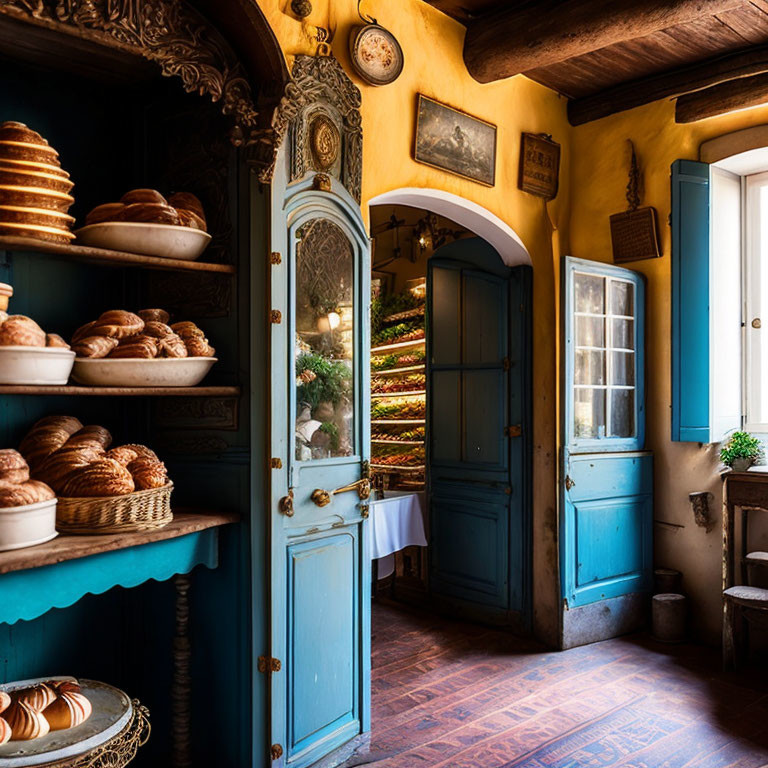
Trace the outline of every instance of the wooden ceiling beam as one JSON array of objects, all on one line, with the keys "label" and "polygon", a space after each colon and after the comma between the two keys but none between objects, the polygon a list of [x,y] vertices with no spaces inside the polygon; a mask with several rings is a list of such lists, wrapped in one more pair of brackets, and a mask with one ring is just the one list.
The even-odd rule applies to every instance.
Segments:
[{"label": "wooden ceiling beam", "polygon": [[768,44],[717,57],[656,75],[621,84],[592,95],[572,100],[568,103],[568,118],[572,125],[580,125],[613,114],[666,98],[676,97],[736,79],[768,72]]},{"label": "wooden ceiling beam", "polygon": [[647,35],[657,31],[744,6],[746,0],[634,0],[630,4],[613,0],[544,0],[514,6],[483,17],[469,25],[464,46],[464,60],[471,75],[480,82],[486,83],[547,66],[615,44]]},{"label": "wooden ceiling beam", "polygon": [[675,121],[679,123],[689,123],[747,108],[768,104],[768,72],[725,82],[681,96],[676,100]]}]

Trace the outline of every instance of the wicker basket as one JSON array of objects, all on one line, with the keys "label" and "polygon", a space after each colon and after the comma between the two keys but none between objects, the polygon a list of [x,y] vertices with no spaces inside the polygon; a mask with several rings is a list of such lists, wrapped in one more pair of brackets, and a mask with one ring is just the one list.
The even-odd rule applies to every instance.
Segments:
[{"label": "wicker basket", "polygon": [[56,517],[56,527],[59,532],[71,534],[97,534],[120,533],[160,529],[174,519],[169,502],[174,484],[170,482],[161,488],[139,491],[120,496],[83,498],[58,498]]}]

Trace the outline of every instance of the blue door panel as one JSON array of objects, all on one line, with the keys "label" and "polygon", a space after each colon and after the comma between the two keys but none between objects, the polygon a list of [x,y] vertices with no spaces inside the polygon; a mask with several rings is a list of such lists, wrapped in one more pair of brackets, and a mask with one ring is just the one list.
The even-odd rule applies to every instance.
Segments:
[{"label": "blue door panel", "polygon": [[463,429],[464,435],[463,462],[478,468],[506,473],[508,469],[508,440],[505,436],[503,427],[507,410],[507,374],[502,370],[494,369],[463,371]]},{"label": "blue door panel", "polygon": [[645,494],[652,488],[653,476],[652,462],[647,455],[639,453],[621,454],[571,454],[567,471],[574,484],[568,492],[568,498],[573,502]]}]

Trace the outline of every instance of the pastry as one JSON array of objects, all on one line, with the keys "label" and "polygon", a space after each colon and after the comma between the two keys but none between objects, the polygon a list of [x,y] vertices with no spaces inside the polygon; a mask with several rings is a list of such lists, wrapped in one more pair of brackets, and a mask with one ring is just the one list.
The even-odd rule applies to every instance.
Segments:
[{"label": "pastry", "polygon": [[80,327],[76,330],[72,336],[71,343],[74,344],[83,339],[93,335],[93,328],[97,325],[96,321],[92,321]]},{"label": "pastry", "polygon": [[144,490],[163,487],[168,484],[168,475],[165,466],[161,461],[145,457],[141,457],[136,459],[128,465],[128,470],[132,475],[135,485],[136,490]]},{"label": "pastry", "polygon": [[78,470],[63,484],[61,492],[63,496],[72,498],[91,497],[103,497],[123,495],[133,492],[135,488],[132,476],[128,469],[115,460],[107,458],[101,458]]},{"label": "pastry", "polygon": [[158,340],[150,336],[144,335],[140,335],[124,339],[116,348],[112,350],[108,356],[110,358],[130,358],[151,359],[156,357],[158,353]]},{"label": "pastry", "polygon": [[147,309],[141,310],[137,313],[146,323],[154,321],[166,324],[169,322],[170,316],[168,312],[162,309],[158,309]]},{"label": "pastry", "polygon": [[12,700],[16,703],[22,702],[34,710],[39,712],[43,710],[53,702],[56,696],[54,690],[46,683],[39,683],[30,687],[17,690],[12,693]]},{"label": "pastry", "polygon": [[55,150],[51,148],[46,139],[23,123],[15,121],[6,121],[0,124],[0,141],[4,141],[21,142],[29,144],[40,145],[46,147],[55,154]]},{"label": "pastry", "polygon": [[179,225],[203,231],[207,231],[207,227],[205,221],[196,214],[194,212],[183,209],[177,209],[177,213]]},{"label": "pastry", "polygon": [[56,493],[61,493],[66,481],[76,472],[85,468],[95,461],[103,457],[105,452],[103,448],[92,445],[75,445],[69,447],[65,445],[50,456],[33,474],[34,478],[48,484]]},{"label": "pastry", "polygon": [[22,315],[10,315],[0,326],[0,346],[15,346],[44,347],[46,343],[46,334],[33,319]]},{"label": "pastry", "polygon": [[0,452],[0,488],[23,483],[29,480],[29,468],[27,463],[23,456],[17,451],[13,449],[2,449]]},{"label": "pastry", "polygon": [[139,457],[144,457],[159,461],[157,454],[151,449],[146,446],[138,444],[127,444],[121,447],[130,449],[136,452]]},{"label": "pastry", "polygon": [[130,463],[139,457],[139,453],[134,448],[127,446],[119,446],[109,450],[105,455],[105,458],[113,459],[117,461],[122,465],[127,467]]},{"label": "pastry", "polygon": [[48,416],[35,423],[22,441],[19,450],[26,460],[33,472],[47,458],[55,451],[62,447],[72,434],[83,428],[81,422],[74,417],[64,416]]},{"label": "pastry", "polygon": [[167,205],[168,201],[158,191],[151,189],[136,189],[128,192],[119,200],[126,205],[141,203],[157,203]]},{"label": "pastry", "polygon": [[175,335],[170,326],[163,322],[151,320],[149,321],[145,321],[144,334],[155,338],[160,339],[170,335]]},{"label": "pastry", "polygon": [[28,187],[36,187],[44,190],[48,189],[66,194],[70,192],[75,185],[67,177],[56,173],[51,173],[47,171],[15,166],[4,160],[0,160],[0,185],[5,186]]},{"label": "pastry", "polygon": [[188,355],[188,351],[184,341],[176,333],[172,333],[158,340],[159,352],[159,356],[169,358],[186,358]]},{"label": "pastry", "polygon": [[12,733],[10,725],[7,722],[1,715],[0,717],[0,745],[4,744],[10,740]]},{"label": "pastry", "polygon": [[48,333],[46,336],[46,346],[49,347],[64,348],[68,349],[71,347],[67,343],[60,335],[56,334]]},{"label": "pastry", "polygon": [[120,339],[135,335],[141,332],[144,326],[144,321],[136,314],[123,310],[110,310],[102,314],[98,319],[88,335],[99,335],[113,337]]},{"label": "pastry", "polygon": [[36,480],[30,480],[26,482],[16,485],[0,486],[0,508],[6,508],[24,506],[54,499],[56,496],[52,489],[44,483]]},{"label": "pastry", "polygon": [[8,318],[9,317],[8,313],[4,310],[0,309],[0,325],[2,325]]},{"label": "pastry", "polygon": [[37,711],[22,701],[15,701],[3,715],[11,729],[13,740],[29,740],[46,735],[50,729],[48,722],[42,713]]},{"label": "pastry", "polygon": [[82,689],[78,682],[72,679],[64,679],[66,680],[48,681],[46,684],[53,689],[57,696],[63,693],[68,692],[82,693]]},{"label": "pastry", "polygon": [[202,339],[194,337],[185,341],[186,349],[187,347],[188,356],[193,357],[215,357],[215,349],[208,343],[207,339]]},{"label": "pastry", "polygon": [[121,215],[121,221],[143,223],[150,223],[179,226],[179,216],[176,209],[166,204],[154,203],[134,203],[136,204],[126,205]]},{"label": "pastry", "polygon": [[181,337],[185,342],[189,338],[197,337],[198,338],[205,338],[203,331],[194,323],[190,321],[181,321],[171,325],[171,329]]},{"label": "pastry", "polygon": [[72,435],[67,442],[64,447],[67,448],[90,445],[106,450],[110,445],[112,441],[112,437],[110,433],[106,428],[96,425],[89,425],[83,427]]},{"label": "pastry", "polygon": [[86,226],[109,221],[120,221],[122,214],[126,207],[121,201],[116,203],[108,203],[97,206],[86,216],[85,222]]},{"label": "pastry", "polygon": [[107,357],[119,344],[119,339],[107,336],[90,336],[81,339],[76,342],[73,340],[72,348],[78,357],[82,357],[96,359]]},{"label": "pastry", "polygon": [[9,694],[4,691],[0,691],[0,715],[10,706],[12,700]]},{"label": "pastry", "polygon": [[193,213],[205,223],[206,219],[203,206],[199,199],[193,194],[185,192],[176,192],[168,198],[168,203],[178,210],[185,210]]},{"label": "pastry", "polygon": [[53,702],[42,712],[52,730],[62,730],[80,725],[89,718],[92,712],[92,706],[88,698],[80,692],[65,690],[60,692]]}]

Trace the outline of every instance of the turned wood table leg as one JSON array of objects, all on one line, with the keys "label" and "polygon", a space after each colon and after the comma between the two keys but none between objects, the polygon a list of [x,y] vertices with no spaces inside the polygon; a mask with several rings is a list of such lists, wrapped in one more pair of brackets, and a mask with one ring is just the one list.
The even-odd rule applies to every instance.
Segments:
[{"label": "turned wood table leg", "polygon": [[187,575],[175,575],[174,580],[176,595],[175,608],[176,628],[173,646],[173,659],[174,667],[172,691],[173,717],[173,768],[189,768],[191,764],[190,734],[191,730],[191,646],[189,634],[189,591],[192,579]]}]

